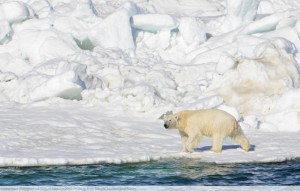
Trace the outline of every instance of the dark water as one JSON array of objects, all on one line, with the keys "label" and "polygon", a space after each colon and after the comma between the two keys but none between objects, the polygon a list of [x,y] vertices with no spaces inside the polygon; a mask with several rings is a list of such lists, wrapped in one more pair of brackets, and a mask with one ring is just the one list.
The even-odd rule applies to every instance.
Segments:
[{"label": "dark water", "polygon": [[221,165],[202,163],[196,160],[181,159],[179,160],[171,160],[145,163],[125,164],[120,165],[106,164],[83,166],[62,166],[19,168],[0,168],[0,186],[16,185],[31,186],[39,186],[43,185],[52,186],[58,186],[62,185],[69,186],[102,186],[115,185],[122,186],[126,185],[130,186],[151,185],[179,186],[183,185],[195,186],[193,185],[204,186],[212,185],[215,186],[233,186],[237,185],[241,186],[268,185],[272,186],[285,185],[300,185],[300,160],[290,161],[282,163],[254,164],[233,164]]}]

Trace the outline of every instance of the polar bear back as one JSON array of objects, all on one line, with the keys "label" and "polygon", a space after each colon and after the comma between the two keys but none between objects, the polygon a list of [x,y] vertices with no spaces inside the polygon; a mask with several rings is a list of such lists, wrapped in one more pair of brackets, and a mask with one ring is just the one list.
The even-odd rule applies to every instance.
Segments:
[{"label": "polar bear back", "polygon": [[238,124],[236,120],[233,116],[226,112],[221,110],[215,109],[207,109],[205,110],[189,110],[183,111],[179,113],[180,122],[183,129],[196,130],[200,130],[200,131],[202,135],[210,137],[217,134],[222,135],[229,136],[238,128]]}]

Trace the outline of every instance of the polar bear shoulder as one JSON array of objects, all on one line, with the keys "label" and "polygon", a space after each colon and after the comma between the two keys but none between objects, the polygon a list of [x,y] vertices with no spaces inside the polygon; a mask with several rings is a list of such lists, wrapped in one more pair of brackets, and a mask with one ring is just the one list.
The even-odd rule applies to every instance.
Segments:
[{"label": "polar bear shoulder", "polygon": [[236,120],[233,116],[226,112],[218,109],[206,109],[202,110],[185,110],[175,114],[176,115],[177,115],[179,119],[178,122],[178,126],[183,127],[189,126],[187,125],[190,123],[199,122],[204,123],[208,125],[210,125],[206,123],[221,123],[230,121],[235,122],[236,122]]}]

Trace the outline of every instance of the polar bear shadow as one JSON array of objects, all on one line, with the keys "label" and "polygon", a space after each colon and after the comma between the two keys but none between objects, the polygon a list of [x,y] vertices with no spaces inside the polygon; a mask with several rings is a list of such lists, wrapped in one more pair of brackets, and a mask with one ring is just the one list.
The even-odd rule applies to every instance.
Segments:
[{"label": "polar bear shadow", "polygon": [[[238,145],[223,145],[222,150],[234,150],[240,148],[240,146]],[[209,150],[211,150],[211,146],[203,146],[205,147],[195,148],[196,153],[197,152],[211,151]],[[255,151],[255,145],[252,145],[251,143],[249,151]]]}]

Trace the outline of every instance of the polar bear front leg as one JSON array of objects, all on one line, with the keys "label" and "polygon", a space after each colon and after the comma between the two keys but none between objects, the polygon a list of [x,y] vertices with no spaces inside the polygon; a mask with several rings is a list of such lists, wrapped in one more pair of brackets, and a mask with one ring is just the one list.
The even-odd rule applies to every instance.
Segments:
[{"label": "polar bear front leg", "polygon": [[193,149],[194,148],[198,145],[202,138],[203,137],[201,133],[198,133],[194,140],[192,144],[193,145]]},{"label": "polar bear front leg", "polygon": [[223,141],[224,143],[224,137],[220,136],[215,136],[211,137],[213,138],[213,144],[211,150],[211,151],[216,152],[218,153],[222,151]]},{"label": "polar bear front leg", "polygon": [[182,140],[182,148],[181,152],[188,152],[188,149],[186,148],[186,144],[188,137],[183,137]]},{"label": "polar bear front leg", "polygon": [[188,138],[187,134],[185,134],[185,133],[180,131],[180,134],[182,142],[182,150],[180,151],[184,152],[188,152],[188,149],[187,151],[186,146]]},{"label": "polar bear front leg", "polygon": [[186,142],[186,148],[188,152],[193,153],[194,151],[194,144],[196,143],[194,143],[196,136],[197,135],[193,135],[189,136]]}]

